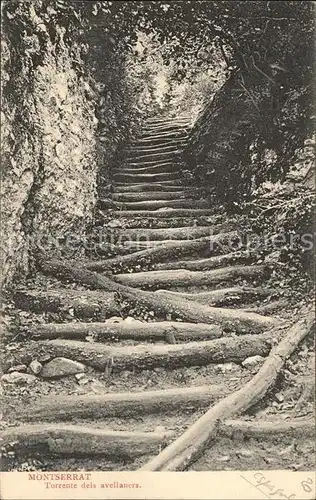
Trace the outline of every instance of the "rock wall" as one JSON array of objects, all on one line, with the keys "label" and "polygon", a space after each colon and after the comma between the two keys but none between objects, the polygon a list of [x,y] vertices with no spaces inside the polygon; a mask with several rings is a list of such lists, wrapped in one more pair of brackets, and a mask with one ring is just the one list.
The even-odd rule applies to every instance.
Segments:
[{"label": "rock wall", "polygon": [[[15,277],[26,275],[34,269],[34,259],[39,251],[47,255],[74,257],[85,251],[81,243],[93,223],[96,207],[98,182],[109,183],[111,166],[115,163],[129,134],[132,115],[132,101],[126,81],[124,70],[124,59],[120,60],[114,54],[111,61],[104,29],[97,18],[91,14],[93,3],[64,1],[30,0],[21,1],[14,0],[5,3],[3,9],[1,56],[2,70],[1,133],[2,167],[2,264],[2,275],[4,286],[8,287]],[[96,20],[94,24],[87,18],[88,14]]]},{"label": "rock wall", "polygon": [[241,71],[235,71],[216,94],[213,100],[208,104],[193,128],[185,154],[184,159],[196,182],[206,187],[207,193],[214,203],[224,204],[229,211],[236,211],[237,207],[253,197],[257,188],[267,180],[283,182],[296,160],[297,156],[305,141],[311,137],[313,128],[308,113],[312,99],[310,87],[286,88],[284,81],[287,77],[281,72],[269,79],[257,73],[242,74]]}]

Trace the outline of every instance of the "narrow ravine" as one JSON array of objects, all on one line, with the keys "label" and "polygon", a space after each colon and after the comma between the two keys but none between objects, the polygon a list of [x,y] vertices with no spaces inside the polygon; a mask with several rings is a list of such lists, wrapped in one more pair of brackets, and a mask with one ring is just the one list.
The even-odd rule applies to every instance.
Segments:
[{"label": "narrow ravine", "polygon": [[[4,359],[5,374],[2,378],[7,385],[5,414],[7,423],[2,433],[5,469],[32,470],[195,470],[294,469],[313,467],[312,438],[314,430],[310,411],[301,411],[311,405],[313,369],[310,350],[313,315],[308,304],[292,315],[288,303],[282,304],[282,290],[275,288],[271,277],[279,263],[233,244],[246,226],[243,216],[221,216],[201,189],[192,186],[181,174],[182,153],[190,131],[188,118],[157,117],[149,119],[126,152],[124,161],[113,170],[113,187],[111,196],[99,198],[100,220],[112,218],[111,243],[115,255],[106,259],[106,246],[75,260],[51,259],[38,255],[38,275],[13,291],[14,308],[27,318],[23,341],[8,344]],[[198,422],[211,405],[220,426],[216,435],[202,436],[198,426],[192,447],[201,440],[201,448],[190,457],[177,456],[177,444]],[[20,389],[10,383],[20,378]],[[177,458],[166,457],[169,449]],[[240,401],[234,393],[241,390]],[[287,361],[293,351],[296,358]]]}]

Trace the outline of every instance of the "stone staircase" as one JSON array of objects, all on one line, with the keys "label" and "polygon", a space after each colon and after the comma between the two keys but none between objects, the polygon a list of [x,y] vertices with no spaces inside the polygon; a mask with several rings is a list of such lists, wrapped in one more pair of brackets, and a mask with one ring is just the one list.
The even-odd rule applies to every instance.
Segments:
[{"label": "stone staircase", "polygon": [[[9,348],[5,363],[8,400],[6,416],[10,423],[2,434],[7,469],[19,468],[26,457],[30,468],[49,470],[126,470],[147,469],[145,464],[189,428],[210,406],[250,383],[255,373],[267,363],[270,351],[292,323],[282,318],[278,300],[280,293],[270,285],[271,266],[242,246],[235,252],[230,245],[238,235],[239,221],[216,215],[199,190],[183,182],[180,169],[181,152],[189,133],[188,121],[182,118],[168,119],[155,118],[147,121],[140,135],[127,151],[125,163],[112,173],[114,181],[112,219],[117,222],[114,231],[116,254],[109,259],[92,256],[78,265],[49,262],[42,264],[38,280],[39,285],[18,290],[14,294],[15,305],[22,316],[27,310],[31,317],[24,343]],[[287,421],[279,419],[271,397],[249,417],[224,421],[218,438],[192,466],[190,470],[214,470],[284,468],[291,466],[287,457],[279,453],[299,435],[308,442],[313,432],[312,420],[306,419],[296,421],[295,407],[285,410]],[[286,385],[278,402],[299,399],[300,390]],[[296,453],[309,463],[312,455],[307,444],[304,452]],[[23,386],[18,390],[12,379],[20,377]],[[245,409],[252,407],[251,397]],[[100,208],[107,203],[101,198]],[[23,374],[30,378],[23,382]]]}]

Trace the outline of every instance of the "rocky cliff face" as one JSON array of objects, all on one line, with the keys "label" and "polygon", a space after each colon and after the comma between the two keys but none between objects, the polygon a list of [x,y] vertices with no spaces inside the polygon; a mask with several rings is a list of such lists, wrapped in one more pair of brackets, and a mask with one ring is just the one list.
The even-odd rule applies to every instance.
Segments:
[{"label": "rocky cliff face", "polygon": [[95,154],[95,132],[97,121],[95,117],[93,100],[88,82],[73,66],[73,48],[64,40],[65,28],[56,25],[53,38],[44,14],[41,18],[42,4],[21,2],[12,14],[5,12],[2,46],[2,154],[3,171],[2,190],[3,271],[6,283],[17,272],[26,272],[30,264],[30,252],[35,243],[47,252],[65,237],[66,232],[76,232],[85,228],[92,216],[95,199],[97,166]]},{"label": "rocky cliff face", "polygon": [[25,274],[31,270],[35,252],[41,251],[45,254],[74,256],[82,251],[74,241],[82,237],[93,220],[99,175],[108,180],[110,168],[130,132],[129,119],[133,115],[131,99],[127,89],[123,60],[111,61],[104,29],[96,20],[94,24],[85,18],[87,4],[78,2],[50,2],[39,0],[21,2],[13,0],[4,4],[2,30],[2,101],[1,105],[2,173],[2,264],[4,284],[8,284],[14,275]]}]

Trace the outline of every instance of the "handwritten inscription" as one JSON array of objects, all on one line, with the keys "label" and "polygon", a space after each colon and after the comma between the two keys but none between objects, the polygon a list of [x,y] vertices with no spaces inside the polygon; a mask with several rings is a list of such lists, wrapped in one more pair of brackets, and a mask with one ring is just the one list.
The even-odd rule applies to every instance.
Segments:
[{"label": "handwritten inscription", "polygon": [[289,500],[293,500],[297,498],[295,494],[287,492],[283,488],[279,488],[273,484],[273,482],[267,478],[264,474],[260,472],[255,472],[251,477],[251,481],[244,476],[240,475],[246,482],[254,487],[268,498],[276,498]]}]

